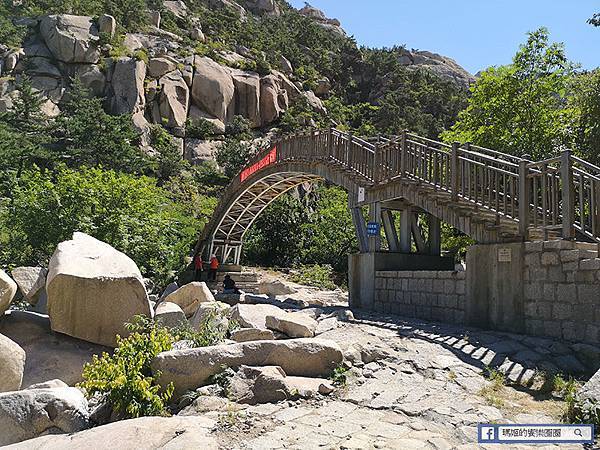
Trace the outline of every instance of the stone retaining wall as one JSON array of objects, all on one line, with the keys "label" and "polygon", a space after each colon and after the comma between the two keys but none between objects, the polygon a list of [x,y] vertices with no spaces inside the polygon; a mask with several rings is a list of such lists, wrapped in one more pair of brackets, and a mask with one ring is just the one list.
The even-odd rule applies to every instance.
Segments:
[{"label": "stone retaining wall", "polygon": [[375,300],[374,307],[377,311],[409,317],[460,324],[464,323],[465,315],[465,283],[466,273],[453,271],[377,271],[375,282]]}]

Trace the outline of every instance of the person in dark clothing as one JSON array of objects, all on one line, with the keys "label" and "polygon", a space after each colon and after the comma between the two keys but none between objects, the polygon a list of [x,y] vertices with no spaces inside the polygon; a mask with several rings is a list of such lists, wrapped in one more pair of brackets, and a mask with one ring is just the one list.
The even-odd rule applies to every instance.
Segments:
[{"label": "person in dark clothing", "polygon": [[223,289],[224,289],[223,293],[228,294],[238,294],[242,293],[237,288],[235,281],[229,276],[231,275],[226,275],[224,278],[223,285]]},{"label": "person in dark clothing", "polygon": [[202,257],[199,253],[195,255],[194,259],[195,281],[202,281],[203,275],[204,266],[203,265]]}]

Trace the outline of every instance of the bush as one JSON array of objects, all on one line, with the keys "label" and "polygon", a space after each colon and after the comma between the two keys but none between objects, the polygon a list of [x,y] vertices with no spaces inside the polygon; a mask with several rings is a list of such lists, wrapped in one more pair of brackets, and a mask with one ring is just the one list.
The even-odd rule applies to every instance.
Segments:
[{"label": "bush", "polygon": [[106,395],[109,402],[115,412],[124,418],[135,418],[143,416],[164,416],[168,414],[166,406],[174,391],[174,387],[170,383],[161,394],[161,387],[157,385],[151,371],[150,364],[154,357],[160,353],[171,349],[173,342],[173,337],[166,329],[158,327],[152,320],[142,316],[137,316],[132,323],[127,325],[132,334],[125,338],[117,336],[117,347],[112,356],[104,352],[101,357],[94,355],[92,361],[84,366],[83,373],[83,381],[78,386],[84,389],[88,397],[98,394]]},{"label": "bush", "polygon": [[247,139],[251,138],[251,134],[250,121],[240,115],[236,115],[226,126],[226,134],[232,137],[236,138],[240,140]]},{"label": "bush", "polygon": [[217,127],[210,121],[203,118],[197,119],[188,119],[186,123],[186,137],[200,139],[205,140],[209,139],[218,133]]},{"label": "bush", "polygon": [[306,265],[300,266],[300,268],[292,274],[291,281],[304,285],[309,286],[317,287],[321,289],[333,290],[337,287],[333,281],[333,270],[331,266],[327,265],[314,265]]},{"label": "bush", "polygon": [[231,332],[238,328],[237,322],[232,320],[225,322],[226,317],[216,310],[214,311],[208,311],[205,317],[197,330],[187,323],[173,330],[173,333],[177,335],[177,340],[187,340],[192,341],[194,347],[205,347],[220,344],[231,335]]},{"label": "bush", "polygon": [[216,160],[219,166],[223,169],[226,176],[231,179],[237,175],[240,171],[248,162],[251,156],[252,152],[250,145],[246,142],[242,142],[230,139],[220,146],[216,153]]}]

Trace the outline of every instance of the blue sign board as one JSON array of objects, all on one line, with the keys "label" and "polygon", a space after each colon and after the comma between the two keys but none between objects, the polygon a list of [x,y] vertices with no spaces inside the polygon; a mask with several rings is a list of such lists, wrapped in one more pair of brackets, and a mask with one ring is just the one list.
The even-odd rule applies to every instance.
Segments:
[{"label": "blue sign board", "polygon": [[381,224],[377,222],[368,222],[367,227],[367,235],[370,236],[378,236],[380,233],[381,228]]}]

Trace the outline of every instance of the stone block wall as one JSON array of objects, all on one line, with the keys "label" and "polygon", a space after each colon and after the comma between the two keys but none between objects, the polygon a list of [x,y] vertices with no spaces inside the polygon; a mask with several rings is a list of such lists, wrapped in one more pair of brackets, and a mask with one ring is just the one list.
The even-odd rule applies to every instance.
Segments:
[{"label": "stone block wall", "polygon": [[598,256],[598,245],[565,241],[549,241],[525,243],[524,302],[525,330],[527,334],[557,338],[572,341],[600,344],[600,260]]},{"label": "stone block wall", "polygon": [[427,320],[459,324],[464,323],[465,313],[465,283],[466,273],[454,271],[377,271],[375,281],[375,299],[373,307],[376,311]]}]

